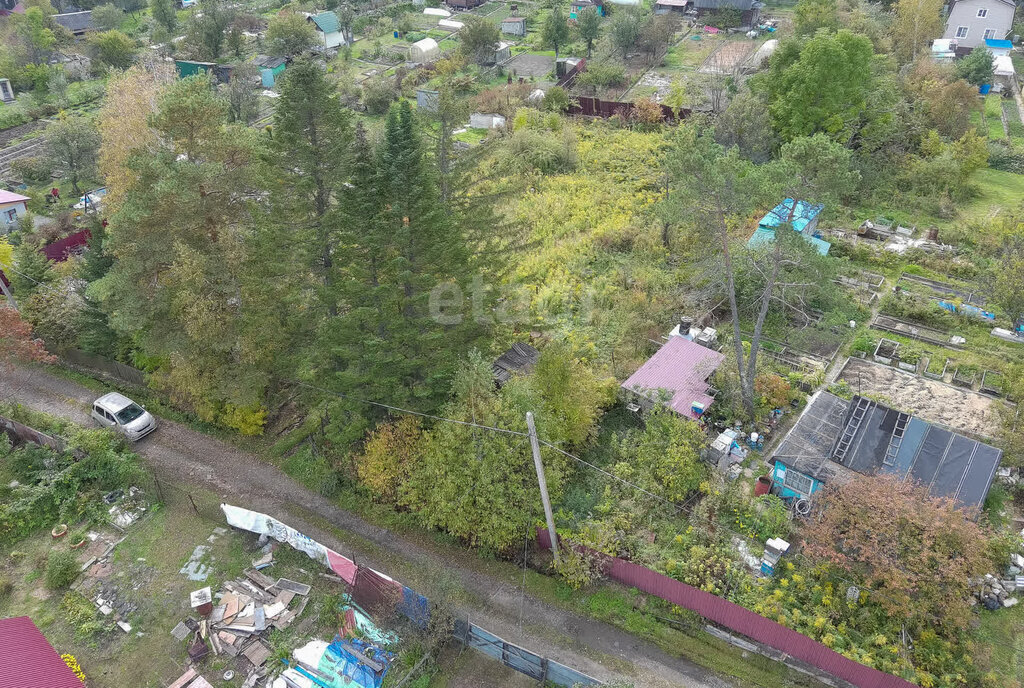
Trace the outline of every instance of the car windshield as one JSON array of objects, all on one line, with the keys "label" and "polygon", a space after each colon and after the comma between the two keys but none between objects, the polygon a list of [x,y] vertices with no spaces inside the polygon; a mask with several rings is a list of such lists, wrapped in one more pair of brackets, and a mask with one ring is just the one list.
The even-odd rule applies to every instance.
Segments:
[{"label": "car windshield", "polygon": [[143,415],[144,411],[141,407],[134,403],[132,403],[115,414],[116,418],[120,424],[125,425],[137,419]]}]

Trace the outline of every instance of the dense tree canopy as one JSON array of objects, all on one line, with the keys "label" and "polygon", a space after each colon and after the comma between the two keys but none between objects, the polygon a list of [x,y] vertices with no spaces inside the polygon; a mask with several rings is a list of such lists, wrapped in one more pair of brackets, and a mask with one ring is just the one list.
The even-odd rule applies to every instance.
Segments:
[{"label": "dense tree canopy", "polygon": [[873,83],[873,46],[868,38],[842,29],[835,34],[819,33],[804,43],[784,42],[773,57],[768,72],[758,79],[758,87],[766,94],[775,128],[785,140],[824,132],[845,144],[858,129],[868,104],[869,92]]}]

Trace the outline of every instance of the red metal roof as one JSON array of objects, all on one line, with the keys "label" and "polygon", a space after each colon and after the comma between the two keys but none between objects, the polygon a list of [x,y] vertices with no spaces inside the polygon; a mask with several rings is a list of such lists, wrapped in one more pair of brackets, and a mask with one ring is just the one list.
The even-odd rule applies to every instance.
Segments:
[{"label": "red metal roof", "polygon": [[638,393],[648,398],[658,400],[658,390],[667,390],[671,395],[669,406],[679,414],[692,418],[696,418],[692,411],[692,405],[695,401],[704,404],[705,408],[709,407],[713,399],[707,393],[709,386],[707,381],[725,358],[723,354],[709,349],[680,336],[672,336],[656,353],[622,384],[622,388]]},{"label": "red metal roof", "polygon": [[83,685],[50,644],[28,616],[0,619],[0,646],[3,650],[0,654],[0,688],[83,688]]},{"label": "red metal roof", "polygon": [[0,189],[0,205],[22,202],[31,200],[30,197],[25,196],[12,192],[6,190]]},{"label": "red metal roof", "polygon": [[79,250],[86,246],[91,238],[91,230],[85,229],[72,234],[42,248],[42,251],[48,259],[58,262],[66,260],[70,254],[80,252]]}]

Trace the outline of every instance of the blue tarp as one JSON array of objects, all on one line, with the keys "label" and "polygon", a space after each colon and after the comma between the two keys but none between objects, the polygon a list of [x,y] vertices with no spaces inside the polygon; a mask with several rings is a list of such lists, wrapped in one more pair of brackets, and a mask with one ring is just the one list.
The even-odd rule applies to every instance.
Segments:
[{"label": "blue tarp", "polygon": [[[796,207],[793,213],[792,226],[795,231],[802,232],[811,221],[820,214],[824,207],[822,204],[813,204],[802,200],[796,202]],[[759,227],[769,228],[776,227],[788,221],[795,200],[787,198],[772,210],[759,222]]]},{"label": "blue tarp", "polygon": [[[329,644],[320,661],[318,669],[322,674],[339,677],[336,685],[340,687],[354,685],[363,688],[381,688],[395,655],[360,639],[343,639],[337,637]],[[383,669],[378,673],[361,662],[353,651],[357,652],[383,665]]]},{"label": "blue tarp", "polygon": [[404,615],[414,624],[421,629],[425,629],[429,622],[430,616],[430,612],[428,600],[424,596],[417,593],[407,586],[403,586],[403,599],[398,606],[398,611]]},{"label": "blue tarp", "polygon": [[961,312],[964,314],[995,321],[995,314],[984,310],[972,304],[962,304],[959,308],[956,304],[941,299],[938,303],[944,309],[953,313]]}]

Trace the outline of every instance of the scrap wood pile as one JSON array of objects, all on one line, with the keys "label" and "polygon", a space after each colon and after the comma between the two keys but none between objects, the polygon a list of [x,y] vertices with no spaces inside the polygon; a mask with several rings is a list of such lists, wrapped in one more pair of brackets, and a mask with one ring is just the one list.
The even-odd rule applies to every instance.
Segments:
[{"label": "scrap wood pile", "polygon": [[[212,653],[236,658],[238,669],[247,676],[244,688],[251,688],[268,673],[264,667],[272,652],[264,639],[271,629],[286,629],[305,611],[311,586],[284,578],[272,578],[255,569],[248,569],[240,579],[225,582],[215,597],[209,587],[194,591],[189,597],[195,618],[191,617],[180,623],[170,633],[180,641],[189,640],[188,652],[190,660],[196,664]],[[301,598],[294,604],[296,596]]]}]

